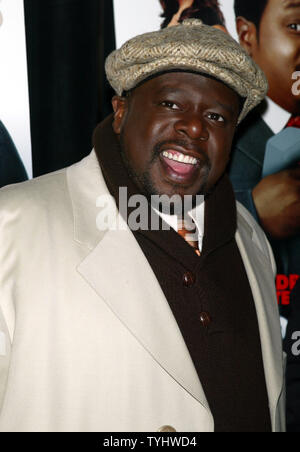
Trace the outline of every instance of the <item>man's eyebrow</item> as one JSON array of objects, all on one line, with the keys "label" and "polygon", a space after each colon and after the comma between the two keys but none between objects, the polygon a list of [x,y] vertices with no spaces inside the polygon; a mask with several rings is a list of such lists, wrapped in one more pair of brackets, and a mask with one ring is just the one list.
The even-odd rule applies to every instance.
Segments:
[{"label": "man's eyebrow", "polygon": [[171,85],[163,85],[163,86],[159,88],[156,92],[156,94],[160,95],[163,94],[176,93],[180,92],[179,93],[184,91],[185,90]]},{"label": "man's eyebrow", "polygon": [[284,7],[285,9],[300,8],[300,1],[286,0],[284,2]]},{"label": "man's eyebrow", "polygon": [[[170,94],[175,93],[185,92],[185,90],[180,88],[166,85],[162,87],[155,93],[158,95],[166,95]],[[214,102],[220,107],[227,111],[231,114],[234,114],[234,110],[232,106],[229,104],[225,104],[219,101],[215,100]],[[299,4],[300,6],[300,1]]]}]

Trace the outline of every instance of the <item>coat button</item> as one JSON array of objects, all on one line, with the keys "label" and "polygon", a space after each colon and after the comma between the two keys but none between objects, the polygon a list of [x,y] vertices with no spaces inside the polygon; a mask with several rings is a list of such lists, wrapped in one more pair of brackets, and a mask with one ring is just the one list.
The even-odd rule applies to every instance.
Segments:
[{"label": "coat button", "polygon": [[176,428],[175,430],[172,426],[165,425],[167,426],[164,426],[159,429],[158,428],[158,432],[162,432],[160,433],[167,432],[176,432]]},{"label": "coat button", "polygon": [[183,283],[185,287],[190,287],[194,285],[196,280],[195,275],[191,272],[185,272],[183,276]]},{"label": "coat button", "polygon": [[202,312],[200,315],[200,320],[203,326],[207,327],[208,326],[209,326],[212,321],[211,316],[206,312]]}]

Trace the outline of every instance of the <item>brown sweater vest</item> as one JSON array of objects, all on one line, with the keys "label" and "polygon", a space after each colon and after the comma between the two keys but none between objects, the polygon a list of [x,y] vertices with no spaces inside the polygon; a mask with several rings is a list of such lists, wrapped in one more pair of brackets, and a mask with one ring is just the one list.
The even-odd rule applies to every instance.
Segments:
[{"label": "brown sweater vest", "polygon": [[[236,205],[232,188],[228,178],[224,176],[210,195],[206,197],[205,220],[205,233],[202,253],[199,258],[190,246],[174,230],[164,231],[137,231],[133,233],[155,274],[168,301],[194,363],[215,421],[215,432],[271,432],[271,426],[257,317],[253,297],[241,256],[235,240],[237,225]],[[127,187],[129,195],[138,193],[123,164],[118,140],[111,127],[112,118],[108,117],[96,130],[94,138],[96,151],[108,188],[118,203],[118,187]]]}]

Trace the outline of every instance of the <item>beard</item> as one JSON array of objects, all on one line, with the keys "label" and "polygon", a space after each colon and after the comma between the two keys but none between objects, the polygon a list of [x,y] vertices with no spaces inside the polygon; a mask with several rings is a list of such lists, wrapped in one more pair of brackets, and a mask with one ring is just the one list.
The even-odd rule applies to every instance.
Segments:
[{"label": "beard", "polygon": [[[188,148],[189,144],[183,140],[164,141],[157,144],[154,148],[152,156],[144,171],[140,174],[135,171],[130,161],[129,161],[123,133],[121,133],[120,138],[121,156],[125,167],[130,178],[135,184],[143,195],[147,197],[148,201],[152,202],[151,197],[156,196],[160,197],[166,195],[158,190],[151,177],[151,170],[153,166],[160,157],[163,147],[171,144],[175,144],[184,148]],[[212,166],[209,158],[200,148],[198,151],[199,157],[201,157],[203,162],[201,169],[202,177],[202,183],[196,195],[192,195],[192,207],[194,208],[199,202],[199,196],[207,196],[211,191],[208,187],[208,181]],[[178,193],[182,187],[180,184],[170,184],[171,188],[171,193],[167,195],[169,199],[174,197],[174,200],[167,202],[167,211],[171,206],[171,211],[178,212],[178,206],[183,205],[181,197]],[[154,207],[163,212],[164,210],[163,202],[158,205],[154,205]],[[176,203],[176,196],[180,197],[180,202]]]}]

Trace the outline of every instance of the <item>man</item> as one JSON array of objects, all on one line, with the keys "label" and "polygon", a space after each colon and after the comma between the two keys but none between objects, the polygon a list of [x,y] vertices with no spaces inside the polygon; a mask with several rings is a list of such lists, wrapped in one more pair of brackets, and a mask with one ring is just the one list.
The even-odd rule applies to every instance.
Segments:
[{"label": "man", "polygon": [[3,123],[0,120],[0,187],[7,185],[27,181],[27,176],[26,171],[17,151],[14,144]]},{"label": "man", "polygon": [[225,20],[222,12],[220,8],[218,0],[159,0],[164,11],[162,15],[163,19],[162,28],[177,25],[187,18],[194,18],[201,19],[205,24],[214,26],[226,32]]},{"label": "man", "polygon": [[[259,107],[242,125],[238,133],[230,168],[230,177],[235,190],[236,196],[261,224],[270,239],[276,260],[278,275],[278,296],[281,315],[287,318],[294,329],[296,324],[300,325],[299,311],[298,307],[293,308],[292,303],[298,303],[296,293],[289,298],[289,293],[294,287],[296,281],[300,274],[300,170],[297,164],[293,167],[285,168],[275,174],[264,177],[262,175],[268,140],[288,126],[299,127],[300,97],[295,95],[293,74],[299,70],[299,55],[300,47],[299,34],[300,2],[293,0],[289,1],[279,0],[259,0],[253,1],[235,0],[235,11],[237,19],[237,28],[241,44],[263,70],[268,78],[269,90],[263,108]],[[288,429],[295,429],[295,421],[299,422],[297,429],[300,430],[300,413],[296,414],[295,392],[300,383],[300,374],[297,366],[293,365],[293,360],[289,358],[287,374],[294,377],[287,380],[287,419]],[[286,148],[290,144],[286,142]],[[296,379],[297,370],[299,375]]]},{"label": "man", "polygon": [[[237,28],[241,44],[266,74],[269,84],[268,96],[263,106],[250,115],[239,130],[230,168],[230,177],[238,199],[254,215],[270,238],[276,261],[279,274],[289,278],[291,274],[300,276],[300,198],[299,194],[300,170],[298,165],[286,168],[282,161],[282,170],[266,177],[262,177],[267,141],[288,126],[299,127],[300,97],[295,95],[292,87],[295,82],[292,77],[299,68],[299,31],[300,5],[298,1],[272,0],[259,0],[253,1],[235,0],[235,10],[237,21]],[[290,308],[282,306],[282,314],[288,317]],[[279,299],[280,304],[287,304],[286,300]],[[291,286],[287,285],[286,290],[292,289],[294,282]],[[291,281],[296,281],[294,275]]]},{"label": "man", "polygon": [[[224,172],[229,158],[235,127],[266,94],[266,81],[261,71],[236,42],[222,32],[192,19],[178,26],[134,38],[109,56],[106,65],[107,77],[117,94],[113,99],[114,115],[100,124],[95,133],[95,151],[79,164],[1,193],[1,275],[1,377],[0,392],[1,398],[0,431],[180,431],[284,431],[282,347],[274,284],[274,262],[265,236],[244,208],[236,205],[232,189]],[[182,215],[194,225],[196,234],[182,222]],[[159,195],[163,202],[151,204]],[[186,203],[191,200],[192,207],[186,210]],[[128,198],[124,206],[124,190]],[[205,204],[198,198],[205,195]],[[161,224],[154,229],[157,218]]]}]

